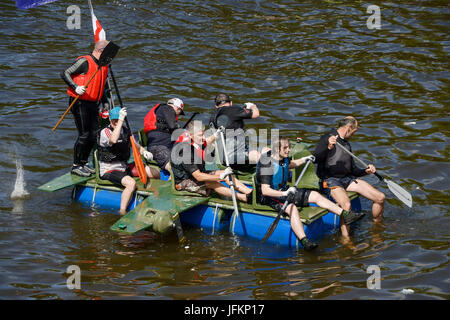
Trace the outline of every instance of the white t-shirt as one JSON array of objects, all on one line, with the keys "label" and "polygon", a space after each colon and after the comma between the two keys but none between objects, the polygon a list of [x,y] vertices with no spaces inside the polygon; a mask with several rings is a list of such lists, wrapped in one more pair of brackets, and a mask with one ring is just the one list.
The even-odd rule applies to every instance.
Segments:
[{"label": "white t-shirt", "polygon": [[[127,163],[122,161],[115,161],[108,163],[100,161],[99,160],[100,176],[100,177],[104,175],[106,173],[110,171],[116,171],[125,172],[127,167]],[[99,144],[103,147],[107,147],[112,146],[112,145],[109,140],[112,134],[111,128],[107,127],[101,131]],[[121,135],[125,134],[124,133],[123,127],[121,130],[122,130]]]}]

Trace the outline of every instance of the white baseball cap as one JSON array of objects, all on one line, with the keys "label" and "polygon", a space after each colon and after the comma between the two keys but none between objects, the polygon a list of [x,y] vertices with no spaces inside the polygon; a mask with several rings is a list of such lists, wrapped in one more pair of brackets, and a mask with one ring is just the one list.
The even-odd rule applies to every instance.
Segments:
[{"label": "white baseball cap", "polygon": [[167,104],[170,105],[174,106],[180,109],[181,109],[181,114],[184,115],[184,105],[182,100],[178,98],[173,98],[169,100],[168,100]]}]

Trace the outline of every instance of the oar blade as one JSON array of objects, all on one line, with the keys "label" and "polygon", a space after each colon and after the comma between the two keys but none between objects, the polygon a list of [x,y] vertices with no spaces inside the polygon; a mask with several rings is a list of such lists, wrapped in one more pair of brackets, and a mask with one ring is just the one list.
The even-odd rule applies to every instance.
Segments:
[{"label": "oar blade", "polygon": [[102,53],[99,58],[99,67],[104,66],[110,64],[119,51],[120,47],[111,41],[110,41],[106,47],[104,48]]},{"label": "oar blade", "polygon": [[263,243],[271,236],[275,229],[278,224],[279,221],[281,217],[281,213],[279,213],[276,218],[272,223],[267,231],[265,235],[261,241]]},{"label": "oar blade", "polygon": [[185,240],[185,238],[181,224],[179,216],[175,220],[174,222],[177,234],[179,241],[179,243],[183,243]]},{"label": "oar blade", "polygon": [[390,180],[386,179],[384,179],[390,191],[401,201],[406,205],[411,208],[412,206],[412,198],[411,194],[399,185]]},{"label": "oar blade", "polygon": [[144,187],[147,183],[147,173],[146,173],[142,158],[141,159],[140,153],[136,145],[136,143],[134,139],[134,136],[131,136],[131,142],[134,160],[135,166],[137,170],[139,178],[144,185]]}]

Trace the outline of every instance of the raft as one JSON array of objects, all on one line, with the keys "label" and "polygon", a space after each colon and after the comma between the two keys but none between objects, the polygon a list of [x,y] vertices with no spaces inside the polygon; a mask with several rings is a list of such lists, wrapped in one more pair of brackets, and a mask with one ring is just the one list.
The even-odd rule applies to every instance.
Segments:
[{"label": "raft", "polygon": [[[162,180],[150,179],[146,186],[137,180],[137,189],[128,207],[129,212],[109,228],[118,233],[133,234],[145,230],[165,234],[176,230],[181,240],[183,236],[182,229],[187,226],[199,228],[212,235],[222,231],[228,231],[235,235],[254,239],[260,242],[278,213],[271,208],[257,203],[254,191],[252,203],[238,202],[239,214],[235,215],[231,199],[225,199],[212,192],[209,197],[203,197],[196,194],[184,191],[177,191],[174,186],[174,179],[167,181],[170,173],[162,172]],[[97,173],[94,177],[84,178],[77,177],[68,173],[53,180],[39,187],[40,190],[52,192],[69,187],[73,188],[72,197],[74,201],[116,211],[120,208],[121,189],[99,178]],[[336,232],[340,227],[339,217],[325,209],[311,205],[299,210],[300,217],[304,225],[305,232],[309,239],[318,241],[325,236]],[[291,228],[288,216],[282,216],[274,232],[265,243],[291,248],[301,248],[301,245]],[[298,187],[304,187],[318,190],[318,180],[313,166],[309,166]],[[307,144],[300,142],[291,142],[292,158],[297,159],[310,154]],[[253,172],[243,172],[235,171],[235,175],[249,187],[254,188],[255,178]],[[348,193],[352,203],[352,210],[360,212],[362,207],[356,193]],[[291,186],[302,170],[303,166],[291,170]],[[207,164],[207,169],[211,170],[223,168],[217,163]],[[95,153],[94,161],[98,170]]]}]

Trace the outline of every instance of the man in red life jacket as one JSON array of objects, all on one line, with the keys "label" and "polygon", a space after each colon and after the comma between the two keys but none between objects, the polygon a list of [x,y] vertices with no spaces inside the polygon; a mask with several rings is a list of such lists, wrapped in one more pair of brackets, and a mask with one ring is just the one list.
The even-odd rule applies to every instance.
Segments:
[{"label": "man in red life jacket", "polygon": [[[218,135],[216,134],[205,139],[200,121],[194,121],[188,124],[188,130],[179,137],[175,144],[171,153],[171,168],[174,176],[176,189],[182,191],[182,190],[196,193],[207,196],[211,189],[221,195],[231,198],[232,196],[231,190],[219,182],[228,180],[227,176],[232,173],[232,169],[228,167],[227,169],[207,172],[205,168],[205,150],[206,146],[214,141]],[[237,197],[241,202],[250,202],[252,190],[234,177],[234,183]]]},{"label": "man in red life jacket", "polygon": [[172,98],[166,103],[155,105],[147,114],[144,120],[144,129],[147,136],[147,149],[154,155],[154,159],[161,169],[170,170],[170,153],[174,143],[172,136],[173,131],[180,128],[178,121],[178,116],[184,114],[184,105],[182,100],[178,98]]},{"label": "man in red life jacket", "polygon": [[71,110],[74,116],[75,122],[78,132],[78,137],[74,146],[74,159],[71,173],[82,176],[89,176],[95,172],[95,169],[87,165],[88,161],[89,155],[94,145],[98,128],[98,107],[103,97],[108,71],[108,66],[102,66],[86,88],[86,85],[88,81],[98,68],[99,59],[102,52],[109,42],[106,40],[100,40],[95,44],[94,51],[90,54],[78,57],[74,63],[68,68],[61,72],[61,77],[68,85],[67,93],[69,96],[69,106],[79,94],[80,97],[74,105]]}]

